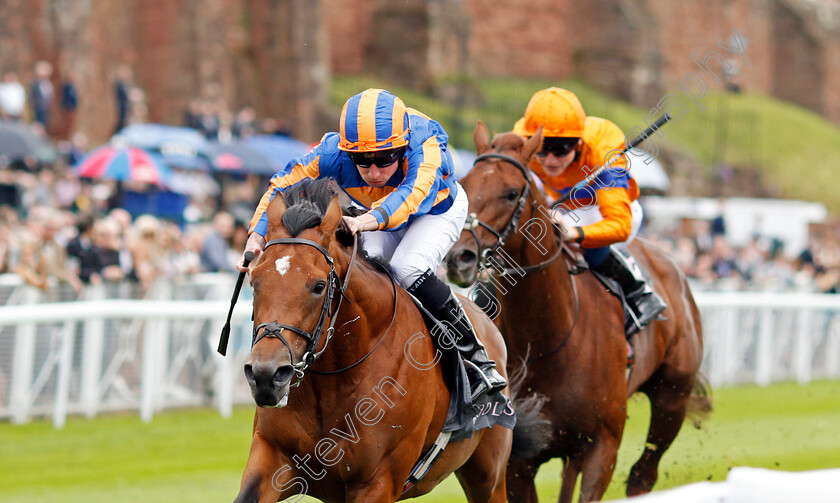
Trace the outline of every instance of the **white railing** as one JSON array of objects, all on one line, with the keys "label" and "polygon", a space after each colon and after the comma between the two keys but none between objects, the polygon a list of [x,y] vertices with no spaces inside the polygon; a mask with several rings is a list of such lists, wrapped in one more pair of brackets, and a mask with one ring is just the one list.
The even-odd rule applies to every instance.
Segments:
[{"label": "white railing", "polygon": [[[46,302],[42,293],[0,275],[0,338],[0,418],[23,424],[35,416],[51,416],[56,427],[63,427],[67,414],[82,414],[91,418],[102,411],[137,409],[148,422],[156,412],[168,408],[205,405],[217,407],[224,416],[230,415],[233,405],[252,402],[242,371],[250,347],[250,288],[245,288],[235,311],[228,355],[225,359],[215,352],[235,279],[231,274],[200,275],[178,283],[161,283],[141,299],[113,298],[138,294],[127,287],[88,289],[78,302]],[[705,346],[704,371],[714,387],[753,382],[763,386],[772,382],[794,380],[804,383],[816,378],[840,379],[840,295],[724,293],[698,293],[696,297],[703,317]]]},{"label": "white railing", "polygon": [[702,315],[705,347],[703,369],[714,387],[746,383],[764,385],[780,381],[797,381],[803,384],[818,378],[834,379],[840,377],[840,295],[790,293],[780,294],[758,293],[696,293],[695,297]]}]

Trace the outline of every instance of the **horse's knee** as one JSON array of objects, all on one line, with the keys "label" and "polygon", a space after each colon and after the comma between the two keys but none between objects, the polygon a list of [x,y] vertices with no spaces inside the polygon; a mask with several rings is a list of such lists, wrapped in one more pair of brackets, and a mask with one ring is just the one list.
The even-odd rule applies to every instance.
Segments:
[{"label": "horse's knee", "polygon": [[510,460],[506,474],[506,489],[508,501],[518,503],[538,502],[535,483],[536,467],[530,460],[519,459],[521,460]]}]

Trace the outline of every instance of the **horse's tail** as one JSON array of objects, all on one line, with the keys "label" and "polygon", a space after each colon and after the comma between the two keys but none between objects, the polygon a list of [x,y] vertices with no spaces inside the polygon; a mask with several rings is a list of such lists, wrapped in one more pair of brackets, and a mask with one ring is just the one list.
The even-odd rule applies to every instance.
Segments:
[{"label": "horse's tail", "polygon": [[521,366],[512,372],[510,378],[510,398],[513,403],[516,414],[516,423],[513,433],[511,458],[530,458],[540,453],[549,443],[553,435],[553,429],[550,421],[542,412],[546,398],[542,395],[532,392],[523,392],[522,388],[527,372],[527,367],[524,361]]},{"label": "horse's tail", "polygon": [[711,391],[711,387],[705,375],[698,371],[696,376],[695,383],[687,404],[687,417],[691,420],[694,427],[700,429],[704,420],[707,420],[713,409]]}]

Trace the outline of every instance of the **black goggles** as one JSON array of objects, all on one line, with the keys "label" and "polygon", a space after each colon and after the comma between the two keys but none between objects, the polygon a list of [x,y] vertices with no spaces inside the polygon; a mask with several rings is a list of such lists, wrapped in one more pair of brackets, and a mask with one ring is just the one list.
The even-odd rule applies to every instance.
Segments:
[{"label": "black goggles", "polygon": [[381,167],[388,166],[399,160],[404,154],[404,147],[401,148],[369,152],[347,152],[353,163],[360,168],[368,168],[374,165]]},{"label": "black goggles", "polygon": [[544,158],[550,153],[558,157],[563,157],[570,153],[576,146],[580,138],[552,137],[544,138],[541,150],[535,154],[537,157]]}]

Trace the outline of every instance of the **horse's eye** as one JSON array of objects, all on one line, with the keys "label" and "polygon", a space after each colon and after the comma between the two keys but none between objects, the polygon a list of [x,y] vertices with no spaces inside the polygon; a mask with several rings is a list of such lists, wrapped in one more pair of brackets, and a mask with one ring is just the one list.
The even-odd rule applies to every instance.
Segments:
[{"label": "horse's eye", "polygon": [[516,189],[512,189],[505,193],[504,198],[508,201],[514,201],[519,197],[519,193]]},{"label": "horse's eye", "polygon": [[326,282],[322,280],[318,280],[320,281],[316,282],[312,289],[312,290],[315,295],[319,295],[323,294],[326,288]]}]

